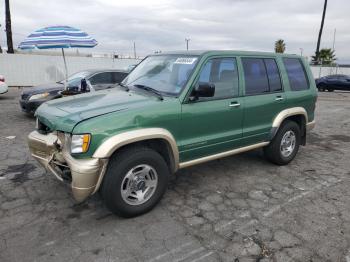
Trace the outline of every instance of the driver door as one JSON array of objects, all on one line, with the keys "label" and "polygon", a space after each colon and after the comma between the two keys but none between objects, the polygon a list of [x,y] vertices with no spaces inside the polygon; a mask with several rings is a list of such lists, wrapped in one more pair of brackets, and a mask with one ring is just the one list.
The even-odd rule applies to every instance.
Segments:
[{"label": "driver door", "polygon": [[182,131],[179,145],[180,157],[181,162],[187,161],[213,154],[230,150],[239,147],[239,143],[242,137],[243,104],[243,100],[239,95],[239,82],[237,64],[236,59],[231,57],[224,57],[222,58],[213,58],[206,61],[202,68],[196,83],[201,82],[208,82],[215,85],[215,93],[213,97],[193,99],[189,99],[182,105],[181,126]]}]

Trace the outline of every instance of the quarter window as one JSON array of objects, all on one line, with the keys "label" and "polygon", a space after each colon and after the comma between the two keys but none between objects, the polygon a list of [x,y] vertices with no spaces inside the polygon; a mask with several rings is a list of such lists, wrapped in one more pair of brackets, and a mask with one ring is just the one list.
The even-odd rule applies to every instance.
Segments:
[{"label": "quarter window", "polygon": [[291,90],[296,91],[305,90],[309,88],[309,83],[303,66],[300,59],[296,58],[284,58],[283,60],[287,73]]},{"label": "quarter window", "polygon": [[112,74],[109,72],[105,72],[103,73],[99,73],[95,75],[90,79],[90,83],[93,85],[104,84],[108,84],[113,83],[112,78]]},{"label": "quarter window", "polygon": [[268,77],[269,85],[271,93],[272,92],[281,91],[282,89],[281,81],[279,72],[275,59],[264,59],[265,64]]},{"label": "quarter window", "polygon": [[245,91],[246,95],[261,94],[270,92],[269,91],[269,87],[268,78],[266,72],[265,65],[263,59],[253,58],[242,58],[242,63],[244,71],[245,83]]}]

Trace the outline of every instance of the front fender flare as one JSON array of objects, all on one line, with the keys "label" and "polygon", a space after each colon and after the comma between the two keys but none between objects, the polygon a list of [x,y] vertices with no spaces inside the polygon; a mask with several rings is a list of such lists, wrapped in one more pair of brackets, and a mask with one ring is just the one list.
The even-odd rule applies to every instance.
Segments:
[{"label": "front fender flare", "polygon": [[177,170],[179,165],[179,153],[177,145],[175,140],[171,133],[165,129],[161,128],[143,128],[145,129],[140,129],[128,131],[118,134],[109,138],[101,144],[95,152],[93,156],[95,158],[108,158],[117,150],[123,146],[133,143],[147,140],[152,139],[164,139],[168,144],[171,151],[174,163],[175,170]]}]

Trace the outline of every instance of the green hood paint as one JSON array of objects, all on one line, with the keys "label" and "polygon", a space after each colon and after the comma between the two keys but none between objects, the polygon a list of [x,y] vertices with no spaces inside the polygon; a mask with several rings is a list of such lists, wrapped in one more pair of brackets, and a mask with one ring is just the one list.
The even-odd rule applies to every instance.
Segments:
[{"label": "green hood paint", "polygon": [[160,103],[161,101],[155,97],[154,97],[133,92],[128,92],[117,89],[110,89],[108,90],[73,96],[47,102],[40,106],[36,112],[36,116],[46,125],[52,130],[57,130],[65,132],[72,132],[75,126],[82,121],[102,115],[127,110],[133,108],[146,107],[149,105]]}]

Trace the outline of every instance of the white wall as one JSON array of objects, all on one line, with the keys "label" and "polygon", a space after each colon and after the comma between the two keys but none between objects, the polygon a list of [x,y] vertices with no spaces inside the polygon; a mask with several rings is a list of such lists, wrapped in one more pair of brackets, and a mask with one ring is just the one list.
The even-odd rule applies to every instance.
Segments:
[{"label": "white wall", "polygon": [[[31,86],[53,82],[55,82],[63,79],[65,75],[63,57],[61,56],[40,55],[20,54],[0,54],[0,75],[4,75],[6,82],[9,86]],[[118,59],[104,58],[78,57],[68,56],[66,58],[68,69],[68,75],[85,69],[125,69],[130,65],[138,63],[140,60],[132,59]]]},{"label": "white wall", "polygon": [[[7,83],[10,86],[31,86],[53,82],[59,81],[64,78],[64,65],[62,56],[39,55],[27,54],[0,54],[0,75],[4,75]],[[125,69],[130,65],[138,63],[141,60],[131,59],[119,59],[87,57],[79,57],[67,56],[68,73],[71,74],[86,69]],[[312,65],[311,69],[315,78],[330,74],[346,74],[350,75],[350,68],[318,67]]]},{"label": "white wall", "polygon": [[348,67],[337,67],[339,68],[333,67],[327,67],[311,66],[311,70],[314,76],[314,78],[318,78],[326,75],[337,74],[343,74],[350,75],[350,68]]}]

